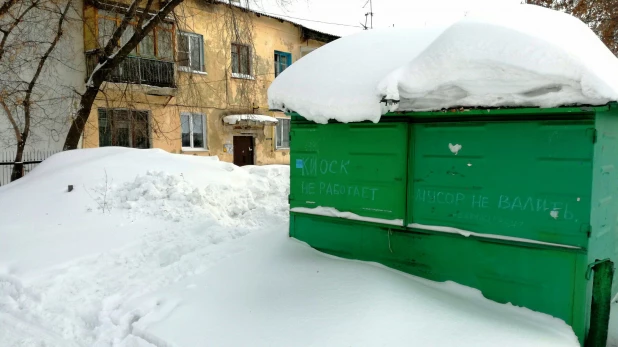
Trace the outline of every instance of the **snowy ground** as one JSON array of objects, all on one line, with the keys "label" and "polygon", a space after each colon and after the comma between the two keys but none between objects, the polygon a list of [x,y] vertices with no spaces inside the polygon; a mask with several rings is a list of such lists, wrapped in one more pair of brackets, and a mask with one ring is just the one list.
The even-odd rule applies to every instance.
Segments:
[{"label": "snowy ground", "polygon": [[[0,190],[0,346],[340,346],[344,345],[365,346],[578,346],[572,331],[561,321],[542,314],[485,300],[477,291],[451,283],[433,283],[372,264],[331,258],[287,237],[287,201],[289,168],[282,166],[240,168],[208,158],[168,154],[162,151],[109,148],[62,153],[51,158],[23,179]],[[613,344],[618,346],[618,311],[614,309]],[[75,186],[73,192],[67,193],[68,184]]]}]

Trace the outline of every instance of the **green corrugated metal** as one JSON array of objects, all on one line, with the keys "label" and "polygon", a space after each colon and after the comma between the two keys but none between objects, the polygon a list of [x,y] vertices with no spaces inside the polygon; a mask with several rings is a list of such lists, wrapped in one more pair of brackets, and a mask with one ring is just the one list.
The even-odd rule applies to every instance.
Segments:
[{"label": "green corrugated metal", "polygon": [[[618,163],[618,106],[572,108],[484,110],[388,114],[378,124],[366,123],[317,125],[293,114],[291,148],[291,209],[290,234],[325,252],[349,258],[376,261],[412,274],[438,281],[450,280],[479,289],[489,299],[523,306],[561,318],[571,325],[583,344],[591,318],[592,278],[589,267],[603,258],[618,261],[618,183],[615,170]],[[296,208],[328,207],[355,214],[344,217],[360,219],[370,217],[378,220],[361,221],[310,215],[311,211]],[[615,278],[611,295],[618,293],[618,282]],[[403,220],[396,227],[391,220]]]}]

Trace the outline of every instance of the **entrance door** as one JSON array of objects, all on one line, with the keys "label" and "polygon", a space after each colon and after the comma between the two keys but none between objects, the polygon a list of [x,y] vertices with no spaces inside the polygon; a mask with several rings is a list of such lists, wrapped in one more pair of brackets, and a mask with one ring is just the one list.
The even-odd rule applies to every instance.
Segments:
[{"label": "entrance door", "polygon": [[239,166],[250,165],[254,165],[254,144],[253,137],[249,136],[233,136],[233,142],[234,164]]}]

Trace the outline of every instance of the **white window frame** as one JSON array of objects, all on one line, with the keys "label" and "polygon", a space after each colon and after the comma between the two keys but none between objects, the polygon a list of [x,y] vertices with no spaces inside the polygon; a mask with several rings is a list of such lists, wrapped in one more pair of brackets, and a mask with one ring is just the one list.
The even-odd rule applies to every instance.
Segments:
[{"label": "white window frame", "polygon": [[288,136],[288,145],[287,147],[283,146],[279,146],[277,145],[279,136],[283,136],[283,126],[281,126],[281,134],[279,134],[279,131],[278,126],[283,119],[283,121],[287,121],[290,123],[290,127],[288,127],[290,130],[291,126],[291,119],[289,118],[281,118],[277,117],[278,122],[275,126],[275,148],[278,150],[289,150],[290,148],[290,141]]},{"label": "white window frame", "polygon": [[[203,48],[204,42],[203,35],[198,34],[189,32],[182,31],[178,30],[178,35],[183,35],[188,37],[187,44],[188,42],[188,50],[189,66],[182,66],[178,65],[178,70],[180,71],[201,74],[208,74],[205,70],[205,66],[204,47]],[[198,37],[201,43],[201,47],[197,47],[200,51],[200,60],[201,58],[200,66],[200,70],[193,70],[191,67],[192,63],[191,59],[192,59],[192,43],[191,37]]]},{"label": "white window frame", "polygon": [[[181,112],[180,116],[181,146],[182,150],[186,152],[191,151],[208,151],[208,146],[207,123],[207,119],[206,115],[201,113],[187,112]],[[202,128],[204,139],[204,147],[194,147],[193,130],[193,117],[200,116],[202,117]],[[182,116],[189,116],[190,118],[189,126],[190,136],[190,147],[183,146],[182,141]]]}]

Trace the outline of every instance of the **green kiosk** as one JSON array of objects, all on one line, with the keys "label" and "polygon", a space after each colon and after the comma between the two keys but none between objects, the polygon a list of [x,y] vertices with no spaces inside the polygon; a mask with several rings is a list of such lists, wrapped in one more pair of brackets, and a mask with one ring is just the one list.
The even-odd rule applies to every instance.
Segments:
[{"label": "green kiosk", "polygon": [[[447,107],[429,111],[402,110],[414,94],[399,80],[400,100],[389,99],[386,93],[375,96],[383,111],[392,103],[400,103],[397,112],[383,112],[378,121],[339,121],[335,115],[326,120],[313,116],[329,106],[327,91],[306,89],[307,98],[314,98],[317,107],[305,107],[300,97],[287,97],[303,93],[292,84],[346,83],[346,66],[340,53],[358,46],[358,57],[367,57],[366,70],[370,70],[371,42],[386,42],[389,33],[363,33],[338,40],[300,60],[278,77],[269,91],[271,107],[286,111],[291,118],[290,235],[323,252],[346,258],[378,262],[410,274],[437,281],[451,281],[479,289],[487,299],[525,307],[557,317],[572,326],[582,345],[606,347],[610,302],[618,293],[618,282],[614,268],[618,258],[618,99],[585,106],[578,100],[569,106],[567,102],[553,107],[472,105],[468,101],[464,107],[455,100]],[[433,36],[419,51],[430,52],[446,34],[448,40],[450,28]],[[339,68],[329,76],[308,76],[307,72],[326,66],[326,62]],[[455,26],[459,35],[472,25],[467,19]],[[561,91],[549,87],[547,97],[556,97]],[[534,104],[538,90],[521,104]],[[413,64],[424,63],[421,55]]]}]

